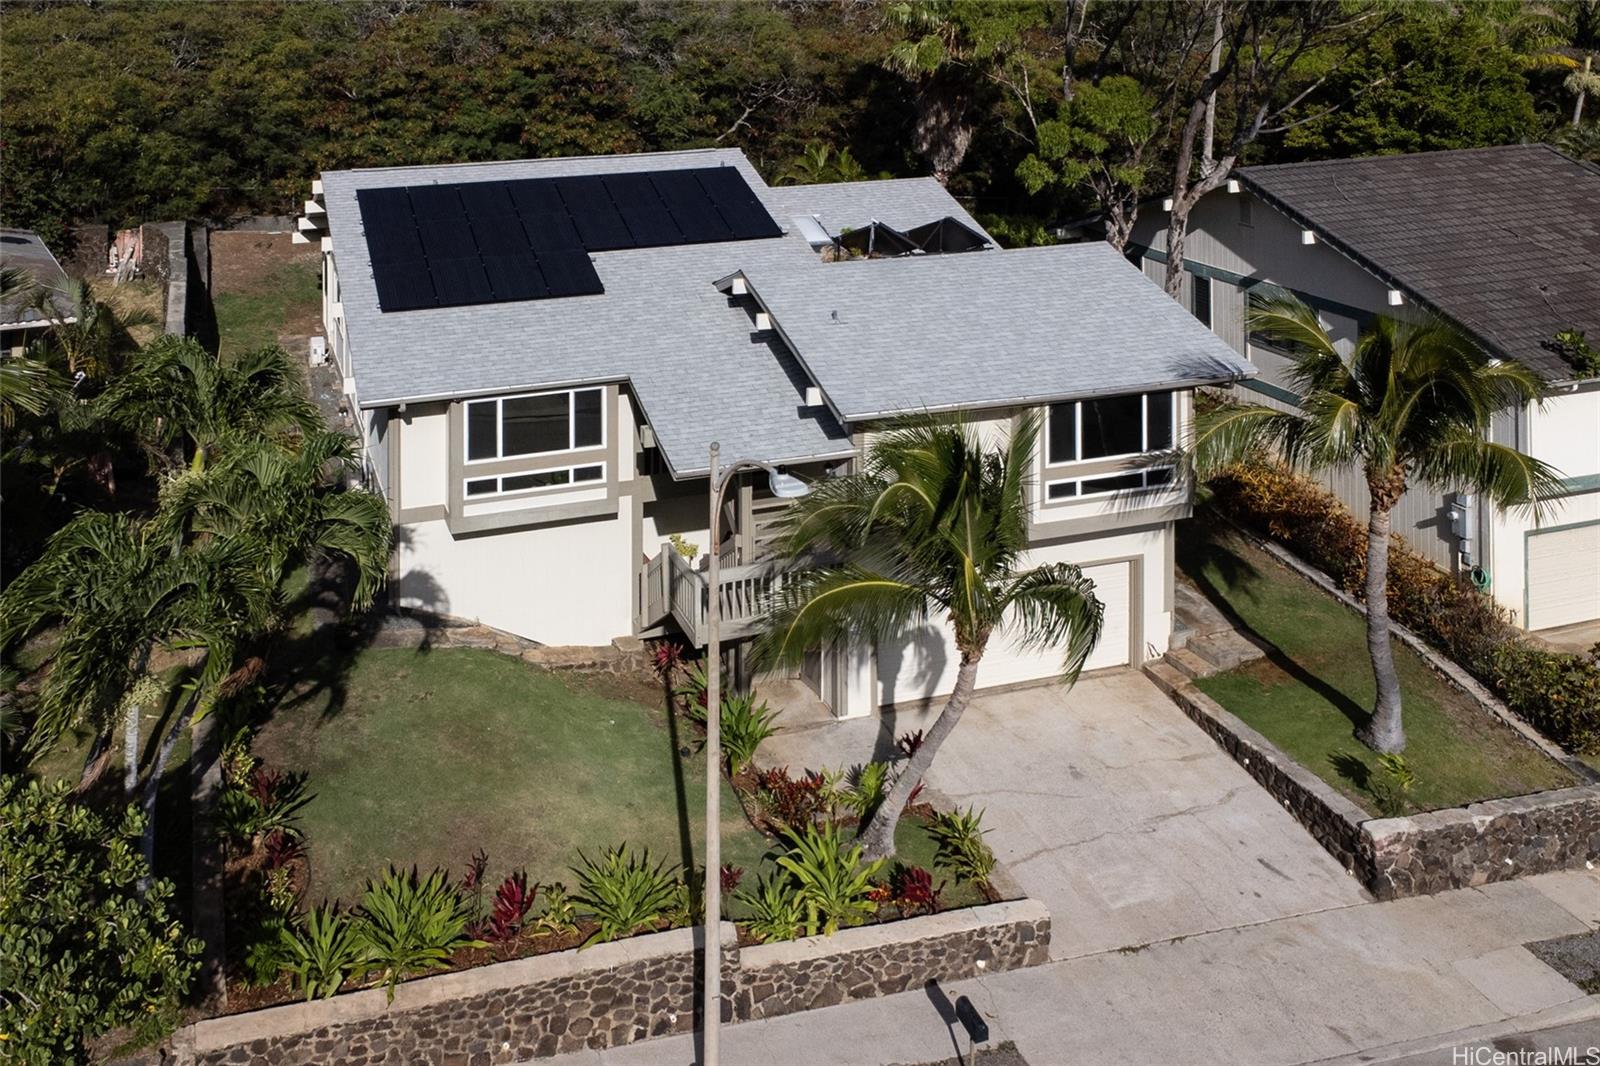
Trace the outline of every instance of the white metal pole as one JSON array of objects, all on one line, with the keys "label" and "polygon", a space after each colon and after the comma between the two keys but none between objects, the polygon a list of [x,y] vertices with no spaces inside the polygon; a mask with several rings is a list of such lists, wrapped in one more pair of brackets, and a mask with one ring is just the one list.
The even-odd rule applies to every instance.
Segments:
[{"label": "white metal pole", "polygon": [[703,1066],[718,1066],[721,1012],[720,887],[720,634],[720,548],[718,540],[722,492],[719,442],[711,443],[709,455],[709,553],[706,674],[707,678],[706,739],[707,765],[706,802],[705,883],[704,895],[705,915],[703,1017]]}]

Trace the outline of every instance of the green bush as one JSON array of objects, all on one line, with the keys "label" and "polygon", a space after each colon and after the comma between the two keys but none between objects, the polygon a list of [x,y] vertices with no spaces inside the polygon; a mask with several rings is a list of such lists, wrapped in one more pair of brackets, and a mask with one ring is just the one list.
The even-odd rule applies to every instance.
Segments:
[{"label": "green bush", "polygon": [[1492,685],[1514,712],[1532,724],[1541,732],[1574,751],[1587,754],[1600,751],[1600,667],[1593,660],[1579,655],[1550,653],[1517,641],[1499,645],[1492,656]]},{"label": "green bush", "polygon": [[280,934],[283,967],[290,972],[296,988],[304,993],[306,999],[327,998],[335,994],[348,976],[360,968],[368,950],[359,924],[339,914],[332,906],[324,905],[307,914],[302,928],[284,928]]},{"label": "green bush", "polygon": [[876,905],[872,898],[873,880],[884,865],[883,860],[863,862],[863,847],[856,843],[846,844],[837,825],[829,824],[821,827],[809,826],[801,831],[785,830],[791,849],[776,861],[792,876],[803,914],[806,935],[831,935],[839,929],[860,924],[875,914]]},{"label": "green bush", "polygon": [[639,854],[620,846],[607,851],[598,862],[581,855],[582,866],[574,869],[579,881],[579,892],[574,901],[589,911],[599,926],[584,944],[621,939],[658,925],[681,905],[680,876],[664,862],[652,865],[648,848]]},{"label": "green bush", "polygon": [[576,930],[577,924],[576,906],[565,885],[559,881],[545,887],[544,892],[545,905],[543,911],[535,922],[537,927],[546,932],[556,934],[565,934]]},{"label": "green bush", "polygon": [[853,769],[850,775],[849,788],[842,793],[842,802],[864,822],[870,819],[886,798],[890,785],[889,762],[875,761]]},{"label": "green bush", "polygon": [[187,937],[169,910],[173,886],[167,880],[153,880],[142,895],[137,884],[150,873],[138,850],[143,817],[131,805],[116,825],[108,825],[99,814],[74,801],[65,782],[47,786],[11,774],[0,778],[0,1030],[4,1061],[33,1064],[86,1061],[85,1042],[118,1026],[131,1026],[135,1040],[143,1044],[161,1037],[176,1024],[180,1001],[198,967],[201,942]]},{"label": "green bush", "polygon": [[407,977],[431,969],[444,968],[450,955],[463,948],[487,946],[466,934],[473,917],[469,903],[449,880],[447,872],[439,868],[423,879],[414,868],[406,873],[392,868],[381,881],[369,882],[362,901],[356,931],[367,967],[379,974],[391,1001],[395,985]]},{"label": "green bush", "polygon": [[987,886],[995,866],[995,857],[984,840],[984,831],[981,825],[982,813],[969,807],[966,811],[958,810],[936,815],[927,830],[936,843],[935,864],[953,872],[959,881]]},{"label": "green bush", "polygon": [[720,728],[721,745],[728,763],[729,772],[736,775],[750,765],[759,746],[775,732],[773,723],[778,714],[764,701],[757,702],[752,694],[729,695],[721,701]]},{"label": "green bush", "polygon": [[[1390,545],[1387,591],[1391,616],[1486,684],[1515,712],[1558,743],[1583,754],[1600,751],[1600,663],[1588,657],[1546,651],[1528,644],[1504,610],[1468,582],[1445,574],[1395,536]],[[1214,506],[1236,522],[1282,543],[1306,561],[1328,574],[1345,592],[1360,598],[1365,583],[1366,530],[1333,495],[1282,465],[1261,461],[1236,466],[1213,477],[1207,485]]]},{"label": "green bush", "polygon": [[751,890],[740,891],[737,898],[746,906],[748,917],[744,924],[750,934],[763,942],[793,939],[800,935],[804,922],[805,908],[792,877],[774,874],[764,878]]}]

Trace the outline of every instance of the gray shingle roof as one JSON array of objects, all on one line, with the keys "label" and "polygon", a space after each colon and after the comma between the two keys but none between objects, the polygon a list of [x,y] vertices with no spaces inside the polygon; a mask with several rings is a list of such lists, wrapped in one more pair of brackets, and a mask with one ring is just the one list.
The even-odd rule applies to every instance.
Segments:
[{"label": "gray shingle roof", "polygon": [[1600,167],[1574,160],[1545,145],[1524,145],[1243,168],[1239,174],[1253,190],[1324,235],[1328,242],[1465,328],[1499,354],[1519,360],[1552,380],[1571,379],[1571,367],[1540,345],[1562,329],[1578,328],[1600,338]]},{"label": "gray shingle roof", "polygon": [[1252,375],[1252,367],[1108,245],[1095,243],[895,259],[843,261],[809,271],[745,271],[751,285],[844,419],[855,420],[902,412],[1025,403],[1236,379]]},{"label": "gray shingle roof", "polygon": [[[795,228],[783,238],[594,253],[592,259],[605,287],[604,295],[380,313],[355,193],[362,188],[716,165],[737,166],[780,225],[813,213],[833,233],[879,220],[903,228],[949,215],[977,228],[970,216],[931,178],[769,189],[737,149],[324,173],[324,200],[337,264],[358,402],[369,407],[604,380],[629,380],[675,475],[703,473],[709,442],[719,439],[724,456],[784,461],[849,455],[848,433],[827,409],[802,407],[805,388],[814,382],[775,337],[753,333],[748,312],[714,287],[717,281],[742,270],[773,309],[825,393],[855,411],[992,403],[1237,377],[1250,368],[1109,248],[1061,248],[856,263],[824,263]],[[854,341],[828,325],[830,310],[844,308]]]},{"label": "gray shingle roof", "polygon": [[47,322],[49,317],[31,303],[41,291],[50,295],[58,314],[74,314],[64,295],[68,280],[57,259],[37,234],[26,230],[5,228],[0,230],[0,268],[22,270],[32,281],[37,289],[0,303],[0,322],[9,325]]}]

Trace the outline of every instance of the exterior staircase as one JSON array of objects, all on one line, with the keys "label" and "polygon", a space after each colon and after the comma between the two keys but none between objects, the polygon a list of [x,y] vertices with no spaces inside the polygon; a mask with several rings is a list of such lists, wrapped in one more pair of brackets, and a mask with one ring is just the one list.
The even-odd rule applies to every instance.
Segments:
[{"label": "exterior staircase", "polygon": [[1226,616],[1194,586],[1180,577],[1175,586],[1174,601],[1174,633],[1164,660],[1190,679],[1211,676],[1264,657],[1265,649],[1249,636],[1238,631]]}]

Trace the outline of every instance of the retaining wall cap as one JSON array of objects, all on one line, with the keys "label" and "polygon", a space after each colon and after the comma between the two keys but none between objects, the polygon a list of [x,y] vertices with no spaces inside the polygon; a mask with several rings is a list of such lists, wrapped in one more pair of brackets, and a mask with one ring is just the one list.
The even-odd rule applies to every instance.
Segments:
[{"label": "retaining wall cap", "polygon": [[1026,922],[1047,921],[1051,918],[1046,907],[1037,900],[1024,899],[950,911],[894,922],[843,929],[831,936],[818,936],[742,948],[740,954],[740,971],[749,971],[921,941],[969,931]]},{"label": "retaining wall cap", "polygon": [[1366,823],[1364,829],[1375,840],[1400,835],[1435,831],[1457,826],[1470,825],[1480,831],[1498,818],[1557,810],[1566,807],[1593,805],[1600,810],[1600,785],[1585,785],[1530,794],[1482,801],[1462,807],[1442,809],[1400,818],[1375,819]]},{"label": "retaining wall cap", "polygon": [[[246,1013],[203,1020],[190,1027],[196,1050],[201,1053],[252,1041],[311,1032],[332,1025],[371,1019],[389,1012],[403,1012],[492,992],[551,981],[583,973],[616,969],[631,964],[694,952],[699,938],[695,929],[685,928],[600,944],[584,949],[572,949],[418,979],[397,985],[392,1004],[381,987],[341,994],[328,999],[284,1005]],[[737,929],[731,922],[720,923],[721,941],[725,950],[737,948]]]}]

